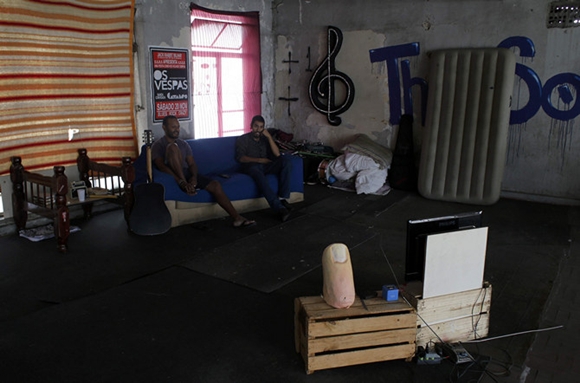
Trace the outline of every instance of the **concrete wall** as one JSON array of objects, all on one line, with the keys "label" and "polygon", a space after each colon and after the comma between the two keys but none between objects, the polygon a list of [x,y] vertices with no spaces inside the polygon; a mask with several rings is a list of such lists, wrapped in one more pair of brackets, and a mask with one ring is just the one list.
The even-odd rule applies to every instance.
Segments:
[{"label": "concrete wall", "polygon": [[[190,49],[191,43],[189,7],[190,2],[175,0],[136,0],[135,27],[135,39],[138,46],[138,51],[136,55],[140,93],[140,98],[138,102],[137,125],[139,135],[146,129],[152,129],[155,137],[159,137],[163,135],[161,123],[153,123],[149,47],[168,47]],[[273,53],[272,13],[270,1],[251,0],[225,1],[202,1],[194,1],[197,5],[214,10],[243,12],[256,11],[260,13],[261,46],[262,54],[262,70],[264,79],[273,79]],[[275,98],[273,81],[264,81],[262,98],[263,112],[265,116],[271,116]],[[193,122],[181,122],[181,138],[193,138]]]},{"label": "concrete wall", "polygon": [[[519,112],[510,128],[510,141],[502,190],[504,196],[554,203],[580,203],[580,180],[575,169],[580,163],[580,135],[574,134],[574,123],[578,114],[575,109],[580,70],[580,28],[546,28],[549,1],[543,0],[446,0],[278,0],[274,1],[247,0],[235,2],[197,1],[200,6],[227,11],[259,11],[261,16],[262,68],[264,78],[263,111],[268,125],[294,134],[295,139],[323,143],[339,149],[357,133],[365,133],[384,146],[394,147],[399,114],[390,111],[402,94],[391,94],[387,86],[400,74],[387,70],[385,62],[371,62],[369,52],[374,49],[414,45],[417,52],[399,59],[399,72],[403,61],[407,59],[412,78],[426,79],[429,51],[445,48],[468,47],[493,47],[514,44],[519,68],[528,75],[524,80],[517,75],[513,93],[512,113]],[[152,125],[148,60],[147,51],[149,46],[169,46],[183,48],[189,47],[188,2],[164,0],[137,0],[136,30],[143,111],[138,113],[139,129],[153,128],[156,135],[162,133],[159,124]],[[347,75],[355,86],[355,95],[351,108],[338,116],[343,120],[339,126],[330,125],[326,115],[316,111],[309,100],[308,87],[314,70],[323,62],[328,53],[327,26],[339,27],[343,35],[342,46],[334,61],[337,70]],[[422,130],[420,92],[414,87],[412,108],[402,108],[400,113],[413,113],[415,117],[415,138],[418,148]],[[192,136],[193,127],[184,122],[185,136]],[[566,81],[569,85],[563,97],[557,97]],[[537,93],[528,91],[530,78]],[[345,90],[338,86],[338,103]],[[279,97],[299,99],[291,102],[282,101]],[[294,64],[288,65],[289,51]]]},{"label": "concrete wall", "polygon": [[[390,105],[400,94],[389,93],[388,85],[398,74],[388,71],[385,62],[370,63],[369,50],[418,43],[419,52],[399,59],[409,61],[411,77],[426,78],[428,66],[428,52],[436,49],[464,47],[496,47],[509,38],[505,45],[517,44],[523,47],[514,49],[520,69],[527,73],[526,81],[537,75],[534,85],[538,93],[530,95],[527,83],[517,75],[511,110],[520,112],[520,122],[510,125],[510,141],[502,190],[503,196],[557,203],[580,203],[580,181],[576,169],[580,162],[578,150],[580,138],[574,131],[574,123],[580,111],[575,111],[580,71],[579,54],[580,28],[546,28],[549,1],[536,0],[514,1],[421,1],[417,0],[397,1],[297,0],[277,2],[274,13],[276,40],[276,93],[281,97],[289,85],[298,101],[291,105],[291,116],[287,116],[286,103],[277,103],[275,110],[276,127],[293,132],[296,137],[331,145],[338,149],[356,133],[363,132],[386,146],[393,147],[398,117],[391,114]],[[329,25],[340,28],[344,38],[341,50],[335,60],[336,70],[348,74],[355,86],[355,99],[349,110],[341,115],[341,126],[331,126],[324,115],[313,109],[308,96],[308,84],[313,72],[308,72],[308,48],[311,53],[311,67],[316,68],[327,56],[327,29]],[[419,95],[415,89],[412,110],[402,110],[415,115],[415,139],[419,145],[421,134],[421,108]],[[289,52],[300,61],[288,75],[288,65],[283,63]],[[535,102],[538,106],[527,111],[523,108]],[[532,55],[525,50],[533,46],[535,50]],[[558,97],[558,90],[566,91],[563,97]],[[556,119],[557,111],[567,111]],[[560,86],[570,81],[567,89]]]},{"label": "concrete wall", "polygon": [[[169,47],[190,49],[191,44],[189,6],[190,1],[170,0],[135,0],[135,15],[134,26],[135,44],[137,48],[134,58],[135,84],[135,102],[137,133],[140,138],[145,129],[152,129],[155,137],[161,137],[163,133],[160,123],[153,123],[150,61],[149,52],[149,47]],[[258,11],[260,15],[260,21],[262,60],[261,64],[264,79],[272,79],[274,66],[272,22],[272,1],[260,0],[213,1],[200,0],[194,2],[200,6],[216,10],[231,11]],[[274,81],[264,81],[263,86],[262,103],[264,116],[271,119],[276,97],[274,93]],[[12,187],[9,176],[1,176],[0,181],[4,217],[12,217],[11,199]],[[182,138],[193,138],[193,126],[191,122],[181,122],[182,130],[181,134]],[[75,168],[66,170],[69,178],[74,176]]]},{"label": "concrete wall", "polygon": [[[295,139],[327,144],[339,149],[357,133],[365,133],[384,146],[393,147],[399,115],[390,112],[402,94],[390,94],[388,86],[401,71],[388,71],[384,62],[371,62],[369,52],[374,49],[414,45],[416,53],[400,58],[398,63],[408,60],[411,77],[425,79],[428,67],[428,52],[436,49],[464,47],[495,47],[504,42],[519,45],[514,50],[523,79],[519,75],[514,86],[512,110],[513,123],[510,127],[510,141],[502,190],[504,196],[554,203],[580,204],[580,179],[577,169],[580,165],[580,134],[573,129],[580,109],[577,96],[580,89],[580,28],[548,29],[546,23],[549,1],[539,0],[254,0],[221,1],[200,0],[195,3],[208,8],[227,11],[259,11],[261,20],[263,91],[262,99],[263,111],[268,125],[294,134]],[[163,133],[159,124],[152,124],[150,74],[148,51],[150,46],[185,48],[190,47],[189,2],[176,0],[136,0],[135,20],[137,87],[137,123],[139,135],[146,129],[152,129],[157,137]],[[324,61],[328,51],[327,26],[339,27],[343,35],[342,47],[335,59],[336,69],[350,77],[355,87],[355,97],[350,108],[338,116],[343,120],[339,126],[330,125],[325,115],[315,110],[309,100],[308,86],[314,70]],[[421,107],[419,93],[415,88],[412,107],[400,111],[415,114],[415,141],[420,145],[421,127]],[[183,122],[184,137],[193,137],[193,123]],[[299,98],[288,106],[280,97]],[[288,52],[297,63],[292,63],[289,74]],[[4,194],[9,196],[9,185],[3,185]]]}]

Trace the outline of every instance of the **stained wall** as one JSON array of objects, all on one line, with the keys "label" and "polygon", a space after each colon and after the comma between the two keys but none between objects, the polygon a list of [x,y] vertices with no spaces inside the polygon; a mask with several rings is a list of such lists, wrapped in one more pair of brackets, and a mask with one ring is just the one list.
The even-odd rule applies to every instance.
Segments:
[{"label": "stained wall", "polygon": [[[262,98],[263,112],[269,126],[294,134],[295,139],[324,143],[338,150],[358,133],[364,133],[387,147],[394,147],[399,118],[402,113],[413,114],[416,146],[419,151],[422,132],[422,94],[417,85],[411,89],[412,103],[405,106],[403,91],[389,86],[404,79],[403,67],[408,68],[410,78],[428,83],[429,52],[436,49],[466,47],[508,47],[516,54],[518,66],[514,88],[506,167],[502,189],[503,196],[553,203],[580,204],[580,180],[577,169],[580,165],[580,135],[574,131],[580,108],[577,104],[577,92],[580,87],[580,28],[546,28],[549,2],[544,0],[363,0],[284,0],[272,1],[246,0],[242,1],[197,1],[200,6],[227,11],[259,11],[261,20],[263,91]],[[146,52],[148,46],[189,47],[188,3],[173,0],[137,0],[136,23],[141,101],[138,116],[139,129],[150,127],[161,134],[160,124],[151,124],[150,87]],[[327,65],[329,25],[338,28],[342,34],[342,45],[333,59],[334,70],[348,76],[354,87],[354,97],[349,108],[338,116],[342,122],[336,126],[329,123],[328,116],[315,109],[309,97],[309,86],[314,73],[320,65]],[[396,66],[389,68],[386,61],[372,62],[370,52],[387,48],[395,57]],[[348,91],[345,86],[337,85],[335,103],[340,105]],[[194,127],[185,122],[184,133],[192,137]]]}]

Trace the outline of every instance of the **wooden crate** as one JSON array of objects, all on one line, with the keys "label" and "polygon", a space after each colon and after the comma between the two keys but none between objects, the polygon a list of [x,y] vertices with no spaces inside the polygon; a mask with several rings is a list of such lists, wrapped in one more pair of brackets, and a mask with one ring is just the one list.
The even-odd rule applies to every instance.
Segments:
[{"label": "wooden crate", "polygon": [[413,293],[413,288],[401,290],[401,293],[417,311],[417,328],[416,343],[417,347],[424,346],[432,342],[440,342],[439,338],[446,342],[464,341],[482,338],[488,336],[492,289],[491,284],[485,282],[483,288],[435,297],[422,299],[418,293]]},{"label": "wooden crate", "polygon": [[416,319],[415,310],[406,302],[400,298],[397,302],[387,302],[379,297],[365,300],[363,305],[358,297],[349,309],[336,309],[326,304],[322,297],[301,297],[295,299],[295,350],[303,356],[308,374],[318,370],[397,359],[410,359],[415,355]]}]

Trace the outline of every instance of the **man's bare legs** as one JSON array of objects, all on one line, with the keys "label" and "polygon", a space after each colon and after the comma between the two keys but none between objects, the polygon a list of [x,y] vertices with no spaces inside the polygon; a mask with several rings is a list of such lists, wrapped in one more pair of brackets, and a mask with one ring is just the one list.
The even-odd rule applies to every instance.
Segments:
[{"label": "man's bare legs", "polygon": [[[204,188],[215,198],[217,203],[232,217],[234,226],[239,227],[243,226],[254,225],[256,221],[248,220],[239,214],[232,204],[230,200],[222,189],[221,185],[218,181],[213,180]],[[183,162],[180,150],[176,144],[171,144],[167,146],[166,155],[166,160],[167,166],[171,168],[177,178],[176,179],[182,189],[190,195],[194,195],[198,192],[195,190],[196,185],[190,183],[186,178],[183,172],[182,165]],[[183,179],[187,185],[182,186]]]},{"label": "man's bare legs", "polygon": [[182,190],[184,190],[187,194],[192,195],[196,194],[195,185],[191,184],[186,178],[183,172],[182,164],[183,160],[181,153],[177,144],[173,143],[168,145],[167,147],[165,160],[167,165],[173,172],[177,182]]},{"label": "man's bare legs", "polygon": [[218,204],[231,216],[234,221],[233,225],[236,227],[251,225],[255,224],[255,221],[248,220],[239,214],[232,204],[230,200],[222,189],[221,185],[217,180],[213,180],[206,186],[205,190],[212,194]]}]

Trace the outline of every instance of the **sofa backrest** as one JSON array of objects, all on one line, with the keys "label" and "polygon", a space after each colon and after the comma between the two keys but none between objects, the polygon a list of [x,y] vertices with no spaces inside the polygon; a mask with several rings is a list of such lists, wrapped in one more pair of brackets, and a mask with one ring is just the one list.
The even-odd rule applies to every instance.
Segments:
[{"label": "sofa backrest", "polygon": [[232,173],[240,170],[240,165],[235,158],[235,148],[237,136],[230,137],[210,138],[186,140],[191,148],[200,173],[205,174],[211,174]]},{"label": "sofa backrest", "polygon": [[[233,173],[239,171],[241,165],[235,160],[235,144],[238,136],[228,137],[186,140],[192,149],[193,155],[199,170],[201,174],[208,175],[218,175],[224,173]],[[145,145],[143,145],[139,156],[133,164],[135,169],[136,174],[135,185],[147,182],[146,157],[145,152]],[[155,167],[154,173],[159,172]]]}]

